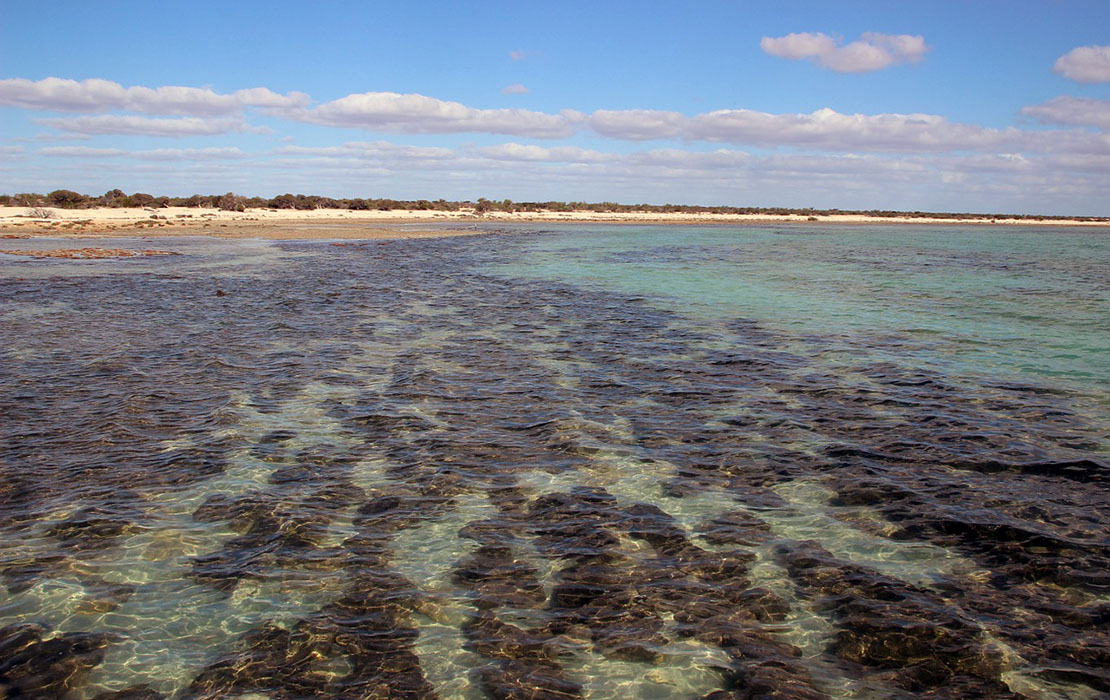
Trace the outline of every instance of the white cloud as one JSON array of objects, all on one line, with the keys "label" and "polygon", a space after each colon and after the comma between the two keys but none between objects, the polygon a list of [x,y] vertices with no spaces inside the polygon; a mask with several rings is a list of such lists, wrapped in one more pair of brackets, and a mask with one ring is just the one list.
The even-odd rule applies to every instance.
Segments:
[{"label": "white cloud", "polygon": [[522,60],[527,57],[527,53],[523,50],[518,49],[516,50],[510,50],[509,53],[510,58],[514,61]]},{"label": "white cloud", "polygon": [[[928,114],[844,114],[828,108],[808,113],[767,113],[744,109],[721,110],[690,116],[667,110],[598,110],[588,115],[570,110],[550,113],[518,109],[481,109],[422,95],[381,92],[353,94],[309,109],[307,96],[296,93],[280,95],[266,88],[255,88],[222,95],[200,88],[126,88],[107,80],[74,81],[50,78],[36,82],[20,79],[0,80],[0,104],[74,111],[122,108],[152,112],[192,112],[218,115],[153,118],[139,115],[97,114],[35,119],[62,132],[51,137],[71,139],[113,134],[145,135],[155,137],[200,136],[233,133],[271,133],[268,129],[250,126],[244,119],[243,106],[259,108],[276,117],[334,127],[384,132],[435,134],[458,133],[503,134],[534,139],[562,139],[585,128],[602,137],[630,141],[669,140],[876,153],[1005,152],[1110,153],[1110,136],[1079,129],[1046,131],[1011,128],[999,129],[951,122],[941,116]],[[1107,128],[1110,108],[1105,100],[1063,97],[1023,109],[1023,114],[1046,124]],[[789,57],[824,56],[847,50],[822,34],[797,34],[771,40],[774,50]],[[905,57],[919,56],[925,49],[920,37],[867,34],[864,39],[888,53]]]},{"label": "white cloud", "polygon": [[1023,115],[1031,117],[1041,123],[1080,126],[1093,126],[1105,130],[1110,130],[1110,101],[1091,98],[1080,98],[1068,96],[1059,96],[1042,104],[1024,107],[1021,111]]},{"label": "white cloud", "polygon": [[529,91],[527,87],[520,83],[515,83],[505,87],[501,90],[502,94],[509,95],[527,94]]},{"label": "white cloud", "polygon": [[483,133],[506,134],[539,138],[563,138],[572,135],[574,113],[551,114],[518,109],[476,109],[457,102],[445,101],[417,94],[401,94],[389,92],[374,92],[352,95],[308,109],[289,113],[292,118],[323,125],[402,133]]},{"label": "white cloud", "polygon": [[761,47],[767,54],[791,60],[813,59],[817,64],[837,72],[860,73],[877,71],[895,64],[920,61],[929,49],[921,35],[891,35],[869,32],[862,35],[860,39],[843,46],[835,39],[822,33],[794,33],[781,37],[763,37],[760,42]]},{"label": "white cloud", "polygon": [[684,136],[684,127],[688,120],[683,114],[676,112],[653,110],[597,110],[588,117],[588,124],[594,131],[603,136],[626,140],[644,140],[676,138]]},{"label": "white cloud", "polygon": [[1054,70],[1065,77],[1082,83],[1110,82],[1110,46],[1091,45],[1091,46],[1077,47],[1061,57],[1055,62]]},{"label": "white cloud", "polygon": [[[119,134],[165,137],[267,132],[246,122],[246,108],[259,109],[274,117],[335,127],[418,134],[465,133],[506,134],[518,140],[567,138],[577,132],[622,141],[665,141],[666,148],[612,153],[567,145],[524,143],[444,148],[361,140],[323,148],[285,145],[265,154],[246,154],[235,148],[126,150],[59,146],[26,151],[0,151],[14,182],[50,180],[77,170],[89,173],[90,182],[100,182],[101,172],[150,173],[168,183],[188,183],[187,174],[215,170],[247,182],[314,182],[306,173],[324,174],[328,181],[341,182],[420,182],[421,196],[450,196],[452,188],[490,187],[480,194],[500,193],[518,200],[526,182],[540,198],[638,199],[657,191],[661,201],[702,201],[702,193],[764,192],[774,196],[742,199],[755,205],[779,200],[777,192],[830,192],[829,206],[852,206],[832,194],[857,192],[882,206],[924,208],[912,198],[931,188],[951,194],[950,202],[985,202],[978,209],[1013,209],[970,198],[973,192],[1009,192],[1022,207],[1031,191],[1048,201],[1062,191],[1088,210],[1110,198],[1104,182],[1110,167],[1110,100],[1064,96],[1024,108],[1021,114],[1040,123],[1074,128],[994,128],[954,122],[935,114],[848,114],[825,108],[808,113],[770,113],[730,108],[690,116],[667,110],[598,110],[589,115],[569,110],[553,113],[514,109],[483,109],[421,95],[378,92],[352,95],[311,108],[306,97],[258,88],[221,95],[203,88],[126,88],[106,80],[68,81],[54,78],[38,81],[0,80],[0,105],[88,113],[30,119],[59,130],[51,139],[74,139]],[[779,53],[828,61],[831,67],[875,65],[888,60],[861,48],[853,54],[823,35],[791,35],[803,39],[774,46]],[[921,38],[865,36],[867,45],[908,61],[926,50]],[[733,147],[785,148],[771,155],[751,155]],[[728,146],[705,151],[706,143]],[[887,195],[896,182],[902,191]],[[128,110],[130,114],[96,112]]]},{"label": "white cloud", "polygon": [[1068,154],[1067,155],[1053,156],[1044,159],[1044,163],[1056,171],[1071,172],[1096,172],[1110,174],[1110,156],[1102,155]]},{"label": "white cloud", "polygon": [[[309,110],[294,110],[285,114],[291,118],[324,125],[398,133],[477,133],[504,134],[541,139],[567,138],[583,125],[602,137],[631,141],[662,140],[704,141],[772,147],[787,146],[839,151],[934,153],[950,151],[1026,151],[1107,152],[1110,148],[1110,138],[1081,131],[1030,131],[1013,128],[997,129],[952,122],[941,116],[929,114],[846,114],[827,108],[805,114],[785,113],[775,114],[743,109],[719,110],[689,117],[679,112],[656,110],[598,110],[588,115],[568,110],[555,114],[516,109],[478,109],[425,96],[390,93],[367,93],[345,97]],[[1055,123],[1096,124],[1101,122],[1060,121]],[[1097,105],[1092,103],[1086,112],[1095,114]]]},{"label": "white cloud", "polygon": [[235,147],[219,147],[196,149],[158,149],[134,151],[110,148],[76,147],[47,147],[39,150],[40,154],[55,157],[97,158],[114,157],[125,157],[153,161],[175,161],[186,160],[195,161],[218,160],[233,160],[246,158],[250,156]]},{"label": "white cloud", "polygon": [[736,170],[745,168],[753,162],[752,156],[744,152],[724,149],[720,149],[710,152],[692,152],[679,149],[656,149],[649,151],[629,154],[623,158],[630,164],[636,166],[650,166],[674,170],[714,172],[725,170]]},{"label": "white cloud", "polygon": [[955,150],[976,150],[988,146],[999,137],[997,133],[977,127],[951,123],[938,115],[916,114],[844,114],[825,108],[809,114],[772,114],[746,110],[721,110],[695,116],[689,120],[685,131],[689,139],[748,143],[770,146],[781,145],[804,146],[834,150],[857,150],[903,152],[925,152]]},{"label": "white cloud", "polygon": [[186,160],[191,161],[210,161],[239,160],[252,157],[236,147],[213,147],[197,149],[157,149],[134,152],[133,157],[145,160],[160,161]]},{"label": "white cloud", "polygon": [[1078,153],[1040,156],[1006,152],[973,154],[907,155],[780,153],[759,156],[731,149],[696,151],[674,148],[622,152],[605,152],[569,146],[546,147],[511,142],[485,147],[434,148],[377,141],[318,147],[283,146],[268,154],[241,154],[235,149],[163,149],[136,151],[109,148],[51,147],[27,153],[16,175],[0,171],[0,191],[25,191],[34,181],[49,189],[61,177],[81,191],[99,192],[112,187],[171,193],[236,190],[255,195],[302,190],[345,197],[367,189],[383,196],[469,198],[480,196],[510,197],[515,200],[672,201],[749,206],[807,206],[979,211],[1031,211],[1106,214],[1099,203],[1107,201],[1106,174],[1110,172],[1110,156]]},{"label": "white cloud", "polygon": [[336,156],[363,159],[371,159],[402,158],[418,160],[440,160],[454,157],[456,152],[451,149],[439,147],[424,147],[395,144],[378,140],[377,142],[348,142],[338,146],[320,147],[284,146],[275,150],[275,154],[295,156]]},{"label": "white cloud", "polygon": [[116,157],[126,155],[128,152],[122,149],[107,148],[83,147],[76,146],[72,147],[47,147],[39,149],[38,153],[43,155],[62,157],[99,158],[106,157]]},{"label": "white cloud", "polygon": [[951,151],[1025,151],[1110,152],[1110,137],[1078,131],[1036,132],[1012,128],[996,129],[951,122],[939,115],[919,114],[845,114],[826,108],[807,114],[777,114],[746,110],[720,110],[688,117],[679,113],[647,110],[599,111],[589,117],[588,125],[601,136],[630,140],[675,139],[757,145],[767,147],[790,146],[825,150],[903,153],[937,153]]},{"label": "white cloud", "polygon": [[80,134],[75,134],[51,132],[41,132],[32,137],[17,137],[10,140],[14,142],[29,143],[89,141],[92,137]]},{"label": "white cloud", "polygon": [[294,91],[283,96],[263,87],[240,90],[229,94],[220,94],[206,88],[171,86],[152,88],[138,86],[126,88],[118,83],[101,79],[89,79],[82,81],[50,77],[36,82],[19,78],[0,80],[0,105],[47,111],[92,112],[123,110],[148,114],[210,116],[234,114],[248,107],[275,109],[303,107],[309,103],[309,96]]},{"label": "white cloud", "polygon": [[213,135],[235,132],[242,133],[268,133],[268,129],[250,126],[240,118],[205,119],[193,117],[165,118],[153,118],[129,115],[98,115],[90,116],[40,119],[35,121],[40,124],[64,131],[86,135],[140,135],[160,137],[175,137]]},{"label": "white cloud", "polygon": [[406,146],[383,142],[350,142],[338,146],[326,147],[303,147],[289,146],[276,149],[275,154],[294,158],[313,159],[318,164],[329,163],[337,167],[357,161],[367,161],[379,166],[408,170],[416,168],[457,169],[462,166],[469,168],[502,169],[517,166],[555,167],[560,166],[598,166],[638,168],[653,167],[673,170],[677,169],[718,171],[745,167],[753,161],[746,152],[724,149],[706,152],[692,152],[679,149],[660,149],[630,153],[604,152],[572,146],[547,147],[512,142],[486,147],[465,147],[458,149]]},{"label": "white cloud", "polygon": [[524,162],[552,162],[585,163],[605,161],[614,159],[614,154],[601,153],[597,151],[568,146],[564,147],[547,148],[535,145],[527,145],[515,143],[508,143],[495,146],[480,148],[476,150],[476,154],[482,157],[498,160]]}]

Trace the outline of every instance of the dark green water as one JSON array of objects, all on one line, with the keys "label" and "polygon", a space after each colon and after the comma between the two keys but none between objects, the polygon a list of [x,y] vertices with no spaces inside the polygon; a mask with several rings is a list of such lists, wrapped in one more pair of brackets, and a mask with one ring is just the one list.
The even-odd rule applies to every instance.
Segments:
[{"label": "dark green water", "polygon": [[569,698],[932,697],[1090,698],[1110,689],[1110,508],[1107,427],[1110,422],[1110,235],[1096,230],[1001,227],[799,227],[578,227],[467,238],[359,243],[169,240],[180,256],[102,261],[0,259],[0,697],[69,698]]}]

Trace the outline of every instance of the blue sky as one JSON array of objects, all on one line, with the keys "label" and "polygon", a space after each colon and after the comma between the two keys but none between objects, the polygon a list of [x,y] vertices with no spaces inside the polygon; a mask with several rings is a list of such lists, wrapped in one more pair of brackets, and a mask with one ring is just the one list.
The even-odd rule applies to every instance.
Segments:
[{"label": "blue sky", "polygon": [[869,2],[827,0],[762,2],[373,3],[56,2],[46,5],[6,2],[0,30],[0,193],[69,188],[96,195],[113,188],[178,195],[230,191],[268,197],[285,191],[367,197],[601,201],[1110,215],[1110,4],[1104,0]]}]

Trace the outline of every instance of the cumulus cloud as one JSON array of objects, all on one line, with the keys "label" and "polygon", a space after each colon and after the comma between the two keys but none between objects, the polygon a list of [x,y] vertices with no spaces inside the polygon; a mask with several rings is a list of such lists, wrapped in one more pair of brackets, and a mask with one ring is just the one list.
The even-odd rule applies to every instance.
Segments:
[{"label": "cumulus cloud", "polygon": [[1091,98],[1081,98],[1061,95],[1042,104],[1022,108],[1021,113],[1034,119],[1043,124],[1049,124],[1097,127],[1104,130],[1110,130],[1110,101]]},{"label": "cumulus cloud", "polygon": [[1087,83],[1110,82],[1110,46],[1091,45],[1091,46],[1077,47],[1061,57],[1055,62],[1054,71],[1070,79],[1080,82]]},{"label": "cumulus cloud", "polygon": [[101,79],[73,80],[50,77],[36,82],[19,78],[0,80],[0,105],[47,111],[80,112],[93,112],[122,110],[159,115],[215,116],[233,114],[247,107],[278,109],[302,107],[308,104],[309,96],[293,91],[284,96],[262,87],[239,90],[233,93],[221,94],[206,88],[171,86],[152,88],[137,86],[125,88],[118,83]]},{"label": "cumulus cloud", "polygon": [[292,117],[307,122],[331,126],[404,133],[482,133],[505,134],[538,138],[561,138],[570,136],[574,131],[572,123],[577,116],[572,112],[553,114],[517,109],[476,109],[457,102],[445,101],[417,94],[401,94],[389,92],[373,92],[350,95],[314,108],[291,113]]},{"label": "cumulus cloud", "polygon": [[[264,87],[221,94],[201,88],[126,88],[106,80],[69,81],[55,78],[36,82],[15,79],[0,81],[0,105],[72,113],[31,120],[60,130],[51,139],[72,139],[117,134],[169,137],[268,132],[247,123],[246,108],[261,110],[274,117],[335,127],[398,133],[429,134],[464,133],[505,134],[519,140],[562,139],[579,132],[621,141],[664,141],[667,147],[633,152],[606,152],[567,145],[524,143],[444,148],[361,140],[323,148],[286,145],[266,154],[246,154],[234,148],[125,150],[63,146],[21,152],[0,150],[10,172],[15,158],[28,174],[38,164],[45,180],[67,169],[119,170],[120,159],[129,159],[125,171],[168,173],[166,181],[176,182],[181,173],[223,169],[231,173],[233,160],[248,159],[253,177],[268,173],[280,183],[318,173],[349,185],[358,177],[420,181],[439,196],[448,194],[451,184],[504,183],[505,194],[519,199],[518,183],[531,182],[541,197],[560,182],[612,199],[623,186],[633,199],[657,186],[662,193],[742,192],[745,187],[780,187],[771,194],[818,182],[835,194],[868,187],[883,195],[889,183],[904,183],[906,194],[957,183],[960,198],[974,186],[1007,188],[1021,205],[1030,191],[1069,192],[1090,202],[1106,201],[1105,173],[1110,172],[1110,101],[1064,96],[1022,109],[1023,116],[1061,129],[992,128],[954,122],[935,114],[848,114],[825,108],[808,113],[768,113],[745,109],[724,109],[693,115],[653,109],[544,112],[515,109],[482,109],[422,95],[375,92],[350,95],[315,107],[300,93],[278,94]],[[855,54],[823,35],[793,35],[772,41],[771,51],[792,58],[812,58],[834,69],[856,70],[922,55],[926,49],[922,38],[867,35],[860,41],[880,49],[878,58],[862,49]],[[768,156],[754,156],[736,147],[786,148]],[[851,205],[839,198],[831,206]],[[705,144],[726,146],[710,151]]]},{"label": "cumulus cloud", "polygon": [[502,94],[509,95],[527,94],[529,91],[527,87],[520,83],[515,83],[505,87],[501,90]]},{"label": "cumulus cloud", "polygon": [[38,119],[37,123],[67,132],[85,135],[139,135],[161,137],[177,137],[225,134],[234,132],[243,133],[268,133],[267,129],[250,126],[240,118],[205,119],[193,117],[163,118],[153,118],[128,115],[98,115],[90,116]]},{"label": "cumulus cloud", "polygon": [[[1008,152],[1110,153],[1110,134],[1098,134],[1086,129],[1044,130],[999,129],[952,122],[941,116],[928,114],[844,114],[828,108],[808,113],[767,113],[744,109],[726,109],[690,116],[667,110],[598,110],[589,115],[570,110],[553,113],[516,109],[482,109],[418,94],[373,92],[351,95],[310,108],[308,96],[299,93],[279,94],[262,87],[221,95],[204,88],[126,88],[107,80],[77,81],[50,78],[36,82],[20,79],[0,80],[0,104],[69,111],[130,110],[152,113],[195,113],[187,116],[158,117],[130,114],[87,114],[34,120],[62,132],[51,137],[71,139],[117,134],[169,137],[272,132],[246,123],[243,107],[260,108],[275,117],[327,126],[381,132],[425,134],[468,133],[498,134],[537,139],[562,139],[586,129],[599,136],[628,141],[668,140],[879,153]],[[1108,101],[1086,98],[1061,97],[1023,110],[1024,115],[1045,124],[1093,127],[1108,131]],[[831,38],[820,34],[795,34],[765,41],[773,52],[792,58],[816,56],[836,63],[849,47],[839,47]],[[886,56],[913,58],[926,50],[920,37],[867,34],[864,39]],[[521,92],[523,85],[506,87],[506,93]]]},{"label": "cumulus cloud", "polygon": [[991,146],[998,138],[998,132],[977,127],[952,123],[940,116],[924,114],[844,114],[825,108],[806,114],[771,114],[748,110],[718,110],[690,118],[686,131],[688,138],[700,140],[750,143],[769,146],[780,145],[804,146],[835,150],[857,150],[903,152],[923,152],[954,150],[975,150]]},{"label": "cumulus cloud", "polygon": [[820,65],[836,72],[855,73],[873,72],[897,64],[920,61],[929,49],[921,35],[891,35],[869,32],[862,35],[860,39],[842,46],[838,40],[822,33],[794,33],[781,37],[763,37],[760,42],[761,47],[767,54],[791,60],[811,59]]},{"label": "cumulus cloud", "polygon": [[[348,96],[312,109],[291,111],[291,118],[323,125],[399,133],[489,133],[544,139],[566,138],[583,126],[603,137],[631,141],[664,140],[702,141],[770,147],[789,146],[838,151],[933,153],[952,151],[1025,151],[1106,152],[1110,147],[1110,138],[1081,131],[1038,132],[1012,128],[998,129],[953,122],[934,114],[846,114],[827,108],[808,113],[768,113],[743,109],[720,110],[691,116],[664,110],[598,110],[588,115],[568,110],[556,114],[515,109],[480,109],[421,95],[389,93],[367,93]],[[1085,105],[1086,122],[1079,115],[1066,122],[1061,118],[1054,123],[1095,125],[1100,107],[1096,100]],[[1047,121],[1047,110],[1028,114]]]}]

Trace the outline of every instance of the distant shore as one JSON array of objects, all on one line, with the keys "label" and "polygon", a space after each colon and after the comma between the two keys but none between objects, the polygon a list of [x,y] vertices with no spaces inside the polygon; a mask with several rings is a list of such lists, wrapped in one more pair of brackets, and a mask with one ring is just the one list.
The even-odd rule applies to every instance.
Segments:
[{"label": "distant shore", "polygon": [[136,208],[50,209],[46,212],[25,207],[0,207],[0,238],[56,237],[83,238],[186,236],[206,236],[228,238],[311,239],[410,238],[481,234],[493,223],[611,223],[688,225],[711,224],[803,223],[848,224],[933,224],[1109,227],[1110,220],[973,218],[944,218],[913,215],[899,216],[870,216],[858,214],[745,214],[565,211],[553,212],[498,212],[403,210],[354,211],[330,209],[301,210],[250,209],[240,212],[188,207]]}]

